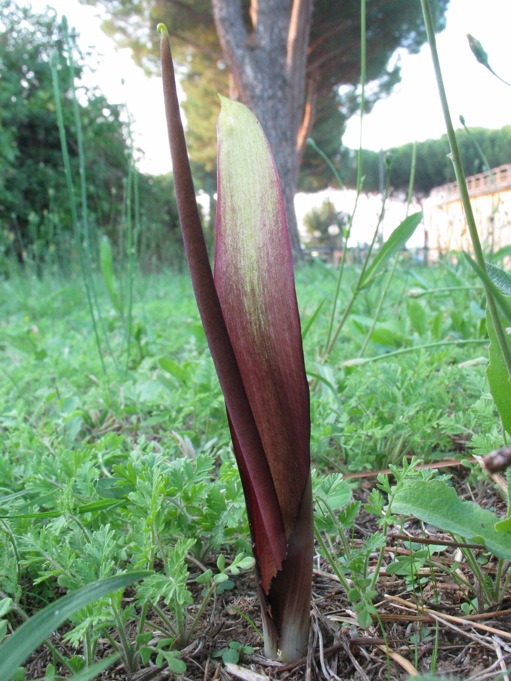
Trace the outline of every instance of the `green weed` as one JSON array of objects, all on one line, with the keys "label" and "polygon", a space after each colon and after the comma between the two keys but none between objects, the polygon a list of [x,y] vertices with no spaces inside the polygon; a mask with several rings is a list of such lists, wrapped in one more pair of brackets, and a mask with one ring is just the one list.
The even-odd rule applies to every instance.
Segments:
[{"label": "green weed", "polygon": [[[88,669],[93,669],[98,639],[106,637],[126,668],[137,669],[152,660],[181,671],[180,651],[192,635],[209,598],[237,581],[230,568],[250,552],[242,490],[228,442],[228,429],[222,400],[188,281],[175,273],[170,277],[152,276],[134,283],[133,315],[144,326],[144,357],[124,374],[110,374],[108,381],[102,372],[79,283],[48,278],[0,282],[3,334],[0,355],[0,371],[9,378],[0,384],[0,428],[3,446],[0,456],[0,596],[9,611],[1,626],[7,636],[19,626],[22,611],[27,617],[55,601],[62,590],[72,593],[99,579],[109,579],[121,570],[154,570],[154,574],[135,588],[129,603],[117,597],[102,598],[73,615],[65,638]],[[380,552],[386,531],[383,527],[362,546],[352,544],[351,531],[362,509],[340,472],[394,466],[398,475],[403,458],[413,454],[432,460],[455,452],[453,441],[459,437],[483,450],[496,423],[477,344],[458,347],[450,341],[440,348],[420,349],[425,340],[478,339],[483,332],[481,319],[469,305],[462,324],[451,312],[462,307],[457,296],[467,297],[467,291],[453,291],[451,296],[411,298],[404,295],[412,283],[422,291],[465,284],[474,275],[461,263],[450,269],[397,268],[377,324],[395,323],[392,344],[374,335],[367,346],[366,357],[380,360],[350,367],[344,360],[357,357],[368,330],[360,321],[379,297],[379,283],[358,295],[346,335],[341,335],[327,363],[321,364],[318,352],[328,320],[317,314],[304,337],[307,368],[321,377],[312,398],[313,430],[312,451],[315,464],[316,528],[320,550],[345,579],[347,592],[362,625],[372,621],[379,574],[369,569],[369,557]],[[335,284],[328,269],[313,264],[297,271],[298,293],[304,326]],[[113,311],[105,319],[112,347],[122,353],[126,338],[106,290],[99,295],[100,306]],[[406,580],[436,559],[437,554],[413,547],[415,557]],[[369,502],[382,518],[388,492],[383,489]],[[391,348],[415,348],[414,354],[385,358]],[[410,300],[420,301],[422,311],[409,313]],[[356,281],[356,272],[346,269],[347,280]],[[475,289],[468,296],[477,303],[480,292]],[[215,565],[220,555],[229,556],[224,565]],[[499,442],[497,429],[490,442]]]}]

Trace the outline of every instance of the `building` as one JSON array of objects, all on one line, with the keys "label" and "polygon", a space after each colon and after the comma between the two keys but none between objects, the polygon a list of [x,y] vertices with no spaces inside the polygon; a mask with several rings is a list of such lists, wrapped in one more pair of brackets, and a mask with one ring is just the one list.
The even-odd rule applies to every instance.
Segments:
[{"label": "building", "polygon": [[[483,249],[487,252],[496,252],[502,247],[511,245],[511,163],[488,171],[466,178],[471,204]],[[463,251],[473,252],[472,244],[461,202],[457,181],[433,189],[428,197],[423,203],[426,240],[431,260],[442,254]]]}]

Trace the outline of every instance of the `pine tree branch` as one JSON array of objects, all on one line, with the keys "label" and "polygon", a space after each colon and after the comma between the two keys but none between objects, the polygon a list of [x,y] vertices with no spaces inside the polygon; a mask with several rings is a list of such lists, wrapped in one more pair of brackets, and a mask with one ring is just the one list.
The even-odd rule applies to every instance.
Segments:
[{"label": "pine tree branch", "polygon": [[302,121],[297,134],[297,142],[296,147],[300,165],[304,154],[308,138],[312,130],[313,124],[316,118],[316,104],[318,96],[318,87],[317,78],[314,74],[307,79],[307,94],[304,108]]},{"label": "pine tree branch", "polygon": [[223,59],[223,53],[213,50],[202,44],[197,42],[186,36],[180,33],[169,30],[168,32],[170,37],[173,39],[188,45],[193,48],[199,52],[210,56],[214,59],[218,61]]},{"label": "pine tree branch", "polygon": [[250,57],[247,46],[248,36],[243,19],[240,2],[236,0],[213,0],[213,14],[221,47],[242,100],[247,101],[245,84],[247,69],[251,70]]},{"label": "pine tree branch", "polygon": [[[299,148],[299,132],[303,125],[307,111],[312,114],[313,110],[310,106],[304,113],[305,97],[305,76],[307,68],[307,60],[311,23],[313,0],[294,0],[292,8],[288,31],[286,69],[290,93],[290,108],[292,120],[291,124],[296,131],[297,139],[297,148]],[[312,97],[313,93],[309,88],[309,93]],[[312,104],[313,99],[308,103]]]},{"label": "pine tree branch", "polygon": [[[211,16],[211,12],[198,12],[193,2],[192,3],[186,2],[182,0],[166,0],[167,4],[171,5],[177,8],[181,13],[186,14],[192,18],[195,22],[203,24],[207,23]],[[170,36],[170,30],[169,33]]]}]

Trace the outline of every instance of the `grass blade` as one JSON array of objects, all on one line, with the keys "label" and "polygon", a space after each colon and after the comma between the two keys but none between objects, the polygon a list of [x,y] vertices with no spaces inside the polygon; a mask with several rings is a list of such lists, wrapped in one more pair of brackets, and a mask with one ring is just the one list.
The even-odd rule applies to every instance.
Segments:
[{"label": "grass blade", "polygon": [[489,362],[486,373],[491,393],[505,429],[511,436],[511,383],[506,368],[504,357],[496,335],[495,328],[492,321],[491,315],[487,312],[486,316],[488,333],[490,339],[489,356]]},{"label": "grass blade", "polygon": [[360,289],[366,288],[372,283],[385,263],[396,253],[403,248],[422,220],[422,213],[418,212],[409,216],[393,231],[391,235],[377,253],[374,259],[365,272],[363,277],[359,285]]},{"label": "grass blade", "polygon": [[325,296],[313,313],[308,319],[303,328],[302,333],[302,341],[305,339],[309,331],[314,324],[320,313],[324,305],[328,298],[328,296]]},{"label": "grass blade", "polygon": [[122,316],[123,312],[120,298],[117,289],[114,271],[113,256],[109,238],[105,235],[101,238],[100,247],[100,265],[107,291],[112,304],[116,311]]},{"label": "grass blade", "polygon": [[103,659],[89,667],[88,667],[72,677],[72,681],[91,681],[97,677],[98,675],[109,667],[119,659],[119,654],[115,654]]},{"label": "grass blade", "polygon": [[68,594],[49,605],[21,625],[0,647],[0,678],[8,681],[16,670],[37,647],[70,616],[83,607],[107,594],[125,587],[151,574],[147,570],[118,575],[91,583],[79,590]]}]

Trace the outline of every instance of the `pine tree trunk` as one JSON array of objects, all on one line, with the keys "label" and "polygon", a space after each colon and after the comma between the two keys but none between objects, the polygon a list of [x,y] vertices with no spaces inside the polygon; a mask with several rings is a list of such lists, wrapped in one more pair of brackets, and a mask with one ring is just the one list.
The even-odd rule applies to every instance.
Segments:
[{"label": "pine tree trunk", "polygon": [[215,22],[223,52],[231,72],[239,99],[250,107],[261,123],[272,149],[281,181],[293,253],[296,261],[301,258],[301,249],[294,204],[299,168],[299,154],[298,141],[304,115],[306,61],[312,10],[312,0],[265,0],[259,3],[252,0],[250,15],[253,26],[251,32],[247,32],[243,18],[240,0],[213,0]]}]

